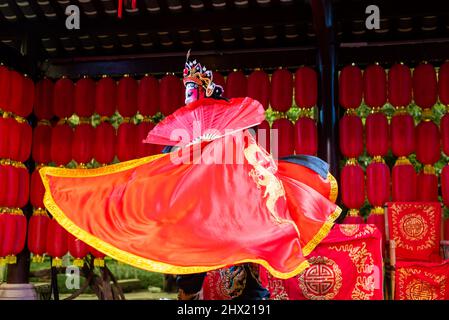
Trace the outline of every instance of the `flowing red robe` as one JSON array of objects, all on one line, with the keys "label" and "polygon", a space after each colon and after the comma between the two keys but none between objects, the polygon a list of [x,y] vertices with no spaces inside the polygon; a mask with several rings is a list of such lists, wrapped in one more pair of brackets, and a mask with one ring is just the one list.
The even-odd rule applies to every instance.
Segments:
[{"label": "flowing red robe", "polygon": [[44,202],[46,207],[57,221],[72,234],[84,242],[113,258],[128,264],[151,271],[174,274],[186,274],[203,272],[245,262],[253,262],[262,265],[274,276],[280,278],[290,278],[302,272],[308,265],[306,257],[327,234],[341,211],[329,198],[335,200],[336,186],[332,179],[324,183],[311,171],[289,163],[280,163],[279,168],[271,156],[261,149],[247,130],[236,135],[223,137],[212,141],[189,146],[175,152],[138,159],[95,169],[71,169],[44,167],[40,171],[46,190]]}]

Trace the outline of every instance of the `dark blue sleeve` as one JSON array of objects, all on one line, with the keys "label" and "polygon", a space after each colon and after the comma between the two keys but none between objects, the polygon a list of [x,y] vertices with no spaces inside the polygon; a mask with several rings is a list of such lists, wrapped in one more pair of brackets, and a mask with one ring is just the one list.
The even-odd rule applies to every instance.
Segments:
[{"label": "dark blue sleeve", "polygon": [[165,146],[163,150],[162,149],[162,153],[170,153],[172,149],[172,146]]},{"label": "dark blue sleeve", "polygon": [[324,179],[326,179],[329,171],[329,164],[326,162],[317,157],[308,155],[290,155],[292,156],[288,156],[280,158],[280,160],[286,161],[292,163],[298,164],[308,168],[314,171],[318,174]]}]

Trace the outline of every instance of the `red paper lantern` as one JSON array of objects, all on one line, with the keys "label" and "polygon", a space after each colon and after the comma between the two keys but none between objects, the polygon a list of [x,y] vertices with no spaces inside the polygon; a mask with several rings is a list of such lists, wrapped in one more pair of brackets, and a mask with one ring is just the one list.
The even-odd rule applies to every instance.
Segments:
[{"label": "red paper lantern", "polygon": [[75,87],[73,83],[70,79],[64,78],[60,78],[55,84],[54,89],[53,112],[57,117],[61,118],[66,118],[71,116],[74,112],[74,107]]},{"label": "red paper lantern", "polygon": [[46,253],[48,226],[50,219],[46,213],[45,209],[38,209],[34,211],[32,216],[30,219],[28,226],[28,240],[27,242],[29,251],[33,254],[33,262],[43,262],[44,259],[43,256]]},{"label": "red paper lantern", "polygon": [[17,228],[18,226],[14,217],[14,214],[5,211],[0,213],[0,259],[5,259],[7,263],[10,262],[10,257],[14,249],[15,243],[15,239],[17,232]]},{"label": "red paper lantern", "polygon": [[407,156],[415,151],[415,130],[414,121],[412,116],[404,113],[405,114],[398,114],[393,116],[391,122],[391,143],[392,151],[394,155],[399,157],[403,156]]},{"label": "red paper lantern", "polygon": [[[271,142],[271,148],[275,157],[276,157],[276,146],[277,148],[277,157],[280,158],[294,154],[295,143],[294,138],[295,131],[294,126],[290,120],[284,118],[278,119],[273,122],[271,133],[272,133],[270,140]],[[277,137],[275,136],[277,132]]]},{"label": "red paper lantern", "polygon": [[159,86],[160,110],[166,116],[174,112],[175,110],[184,105],[184,89],[182,83],[179,78],[173,75],[165,75],[161,80]]},{"label": "red paper lantern", "polygon": [[115,128],[111,124],[107,122],[103,122],[95,128],[93,156],[99,163],[104,164],[108,164],[112,162],[114,158],[116,149],[116,140],[117,140]]},{"label": "red paper lantern", "polygon": [[343,167],[341,171],[340,178],[340,183],[342,202],[347,208],[352,209],[357,209],[357,210],[363,206],[365,199],[365,182],[363,169],[356,163],[352,163]]},{"label": "red paper lantern", "polygon": [[6,207],[7,201],[7,193],[9,188],[8,183],[8,171],[9,165],[5,164],[3,160],[0,163],[0,209],[1,211],[1,207]]},{"label": "red paper lantern", "polygon": [[357,66],[349,65],[351,66],[346,66],[341,70],[339,78],[339,102],[342,107],[346,109],[354,109],[359,107],[361,105],[363,89],[362,72]]},{"label": "red paper lantern", "polygon": [[366,143],[367,151],[370,156],[384,156],[388,153],[389,147],[389,131],[388,118],[382,113],[379,112],[375,113],[371,113],[366,119]]},{"label": "red paper lantern", "polygon": [[75,259],[73,264],[76,266],[81,267],[85,264],[83,260],[89,252],[89,247],[87,244],[70,234],[68,234],[68,240],[67,238],[68,246],[68,250],[71,256]]},{"label": "red paper lantern", "polygon": [[435,174],[431,173],[422,172],[417,175],[417,201],[423,201],[438,202],[438,178]]},{"label": "red paper lantern", "polygon": [[75,97],[74,110],[76,114],[80,117],[91,117],[95,110],[95,104],[96,100],[95,96],[96,92],[96,87],[95,82],[91,79],[87,77],[77,80],[75,87]]},{"label": "red paper lantern", "polygon": [[153,123],[149,122],[143,122],[136,126],[136,147],[135,145],[136,153],[136,158],[139,158],[148,156],[153,155],[157,153],[156,145],[153,144],[143,143],[143,141],[147,136],[149,132],[153,129],[155,125]]},{"label": "red paper lantern", "polygon": [[389,201],[390,193],[390,172],[388,167],[385,163],[381,162],[371,162],[368,166],[366,170],[366,178],[367,196],[369,201],[372,206],[377,207],[383,207],[384,204]]},{"label": "red paper lantern", "polygon": [[44,196],[45,192],[45,189],[40,176],[38,169],[37,169],[32,173],[31,177],[30,196],[30,201],[33,207],[35,208],[39,208],[43,209],[45,207],[43,201]]},{"label": "red paper lantern", "polygon": [[388,75],[388,91],[389,101],[393,106],[398,107],[404,107],[410,104],[412,97],[412,78],[410,69],[406,65],[400,64],[394,64],[390,69]]},{"label": "red paper lantern", "polygon": [[19,190],[15,207],[22,208],[26,206],[28,202],[30,194],[30,178],[29,173],[27,169],[24,165],[20,163],[15,169],[17,170],[18,174],[18,190]]},{"label": "red paper lantern", "polygon": [[63,166],[69,163],[72,159],[72,153],[73,129],[67,124],[60,124],[52,128],[51,145],[51,155],[52,161],[56,163],[59,166]]},{"label": "red paper lantern", "polygon": [[16,161],[23,162],[27,161],[30,156],[31,152],[32,142],[32,129],[30,125],[25,121],[20,120],[20,122],[16,122],[18,136],[14,137],[10,136],[12,142],[17,139],[21,139],[14,145],[14,149],[17,149],[17,153],[11,155],[11,159]]},{"label": "red paper lantern", "polygon": [[137,81],[133,78],[126,75],[118,81],[117,94],[117,104],[119,113],[124,117],[130,117],[134,116],[137,112],[137,97],[138,85]]},{"label": "red paper lantern", "polygon": [[17,207],[19,198],[20,174],[16,167],[4,160],[0,167],[0,207],[5,207],[10,208]]},{"label": "red paper lantern", "polygon": [[131,123],[123,122],[119,127],[117,133],[116,155],[121,162],[129,160],[136,158],[135,141],[136,141],[137,133],[136,126]]},{"label": "red paper lantern", "polygon": [[386,103],[387,97],[387,86],[386,73],[384,69],[380,66],[376,64],[367,67],[364,72],[363,76],[364,84],[364,99],[367,105],[372,108],[377,108],[381,107]]},{"label": "red paper lantern", "polygon": [[301,108],[311,108],[317,104],[317,95],[318,85],[317,74],[315,70],[309,67],[301,67],[296,70],[295,76],[295,101],[297,106]]},{"label": "red paper lantern", "polygon": [[[25,216],[21,210],[17,210],[13,216],[14,219],[17,227],[16,226],[16,231],[14,241],[13,249],[11,253],[14,256],[18,255],[24,248],[25,247],[27,231],[27,220]],[[10,263],[15,263],[16,258],[12,260],[10,260]]]},{"label": "red paper lantern", "polygon": [[52,262],[52,266],[58,267],[62,266],[62,257],[68,252],[67,233],[63,227],[59,225],[55,219],[51,219],[48,224],[46,241],[47,245],[46,250],[49,256],[53,258]]},{"label": "red paper lantern", "polygon": [[295,150],[296,154],[316,155],[318,148],[318,137],[317,128],[315,120],[309,118],[303,117],[299,118],[295,124]]},{"label": "red paper lantern", "polygon": [[449,207],[449,165],[444,166],[441,173],[441,184],[442,196],[443,202],[446,207]]},{"label": "red paper lantern", "polygon": [[157,79],[151,76],[145,76],[140,79],[137,96],[137,104],[139,113],[145,116],[152,116],[156,114],[159,110],[159,83]]},{"label": "red paper lantern", "polygon": [[17,161],[20,152],[21,134],[21,130],[22,128],[17,121],[13,118],[7,118],[3,128],[9,130],[3,133],[5,134],[3,145],[5,146],[4,154],[7,156],[4,158],[12,159]]},{"label": "red paper lantern", "polygon": [[72,158],[79,164],[86,164],[92,160],[93,156],[95,130],[90,124],[82,123],[75,127],[73,136],[72,149]]},{"label": "red paper lantern", "polygon": [[54,83],[50,79],[44,78],[36,84],[35,97],[34,113],[38,119],[50,119],[54,116],[53,112],[54,88]]},{"label": "red paper lantern", "polygon": [[437,78],[436,73],[434,67],[430,64],[420,64],[414,69],[413,76],[413,92],[415,103],[419,106],[424,109],[430,109],[436,103],[437,99],[438,90],[437,83]]},{"label": "red paper lantern", "polygon": [[354,115],[346,114],[340,119],[339,128],[340,149],[343,155],[348,158],[356,158],[362,154],[364,148],[363,139],[363,124],[361,120],[358,116]]},{"label": "red paper lantern", "polygon": [[283,69],[279,69],[273,72],[271,80],[271,94],[270,96],[271,106],[274,110],[282,112],[286,112],[291,108],[293,100],[293,77],[290,71]]},{"label": "red paper lantern", "polygon": [[[16,131],[17,129],[16,122],[13,118],[7,117],[8,118],[0,117],[0,159],[9,159],[12,157],[11,142],[10,136],[14,137],[18,134]],[[18,148],[18,146],[15,147]]]},{"label": "red paper lantern", "polygon": [[32,153],[32,157],[36,163],[42,164],[46,164],[51,162],[51,142],[52,128],[49,123],[39,123],[34,129],[33,134]]},{"label": "red paper lantern", "polygon": [[95,102],[95,112],[101,116],[107,117],[111,117],[115,113],[116,109],[117,101],[117,86],[115,80],[107,76],[103,76],[96,84]]},{"label": "red paper lantern", "polygon": [[440,138],[438,126],[434,122],[430,121],[421,121],[416,128],[415,138],[416,140],[416,156],[419,161],[424,164],[433,164],[437,162],[440,158]]},{"label": "red paper lantern", "polygon": [[271,148],[270,141],[271,132],[269,123],[265,120],[257,126],[256,139],[257,142],[259,146],[260,146],[264,149],[269,153],[271,152]]},{"label": "red paper lantern", "polygon": [[230,73],[229,73],[226,79],[225,89],[224,94],[227,98],[231,98],[244,97],[247,95],[247,79],[246,77],[242,71],[234,71]]},{"label": "red paper lantern", "polygon": [[266,110],[269,106],[270,92],[270,82],[269,77],[267,73],[261,70],[256,70],[251,73],[248,77],[247,86],[247,96],[252,98],[260,102]]},{"label": "red paper lantern", "polygon": [[21,210],[3,210],[0,214],[0,258],[10,265],[16,263],[16,258],[15,256],[23,250],[25,243],[27,222],[26,218]]},{"label": "red paper lantern", "polygon": [[405,202],[410,201],[416,201],[417,193],[417,175],[415,169],[407,159],[407,163],[401,164],[396,164],[392,169],[392,201],[403,201]]},{"label": "red paper lantern", "polygon": [[34,82],[29,78],[24,76],[16,71],[10,71],[10,80],[11,82],[10,87],[9,106],[6,110],[12,112],[17,115],[22,117],[26,117],[32,112],[34,101]]},{"label": "red paper lantern", "polygon": [[5,110],[9,110],[10,93],[11,89],[10,90],[11,80],[11,74],[10,70],[6,67],[2,65],[0,65],[0,109]]},{"label": "red paper lantern", "polygon": [[385,234],[385,217],[384,213],[383,208],[379,207],[374,210],[372,210],[366,221],[367,224],[373,224],[378,228],[382,235],[382,251],[384,247],[385,249],[386,232]]}]

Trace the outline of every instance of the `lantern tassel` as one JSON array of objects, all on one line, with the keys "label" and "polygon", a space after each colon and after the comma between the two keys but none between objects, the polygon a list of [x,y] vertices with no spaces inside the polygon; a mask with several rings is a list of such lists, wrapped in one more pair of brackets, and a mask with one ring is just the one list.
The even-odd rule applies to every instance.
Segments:
[{"label": "lantern tassel", "polygon": [[52,259],[52,266],[55,267],[61,267],[63,266],[63,262],[61,258],[57,257],[56,257]]},{"label": "lantern tassel", "polygon": [[44,261],[44,256],[40,255],[33,255],[32,260],[32,262],[39,263],[43,263]]},{"label": "lantern tassel", "polygon": [[97,267],[103,267],[105,266],[105,262],[104,259],[99,258],[95,258],[94,261],[94,266]]},{"label": "lantern tassel", "polygon": [[6,263],[9,264],[16,264],[17,262],[17,257],[13,255],[8,255],[6,258]]},{"label": "lantern tassel", "polygon": [[83,267],[84,265],[84,260],[80,258],[76,258],[75,260],[74,258],[73,265],[79,267]]},{"label": "lantern tassel", "polygon": [[346,224],[363,224],[364,222],[363,217],[361,217],[358,210],[356,209],[350,209],[348,212],[347,216],[344,219],[343,223]]}]

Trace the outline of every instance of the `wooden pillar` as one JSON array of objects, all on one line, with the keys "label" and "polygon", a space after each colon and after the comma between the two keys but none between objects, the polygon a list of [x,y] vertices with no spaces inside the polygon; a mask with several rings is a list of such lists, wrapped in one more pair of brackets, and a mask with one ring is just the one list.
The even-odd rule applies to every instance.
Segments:
[{"label": "wooden pillar", "polygon": [[336,48],[335,31],[335,24],[332,4],[332,0],[311,0],[314,27],[318,43],[317,64],[319,71],[320,86],[319,91],[318,106],[319,112],[318,127],[319,141],[318,156],[330,164],[330,171],[338,180],[339,174],[339,162],[338,131],[338,117],[337,92]]}]

